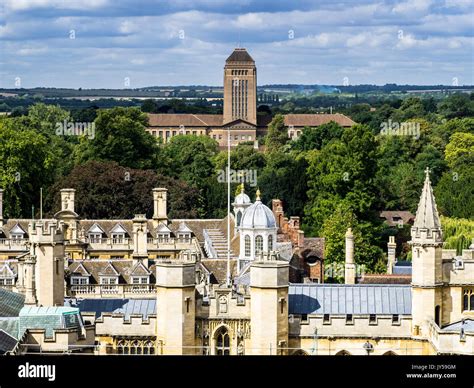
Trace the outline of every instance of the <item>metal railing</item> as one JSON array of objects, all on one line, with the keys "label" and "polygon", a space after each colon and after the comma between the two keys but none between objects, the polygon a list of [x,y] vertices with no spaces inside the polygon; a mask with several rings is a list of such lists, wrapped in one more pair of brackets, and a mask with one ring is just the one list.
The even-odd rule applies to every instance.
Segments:
[{"label": "metal railing", "polygon": [[156,285],[152,284],[119,284],[117,285],[75,285],[69,286],[67,291],[70,296],[87,295],[116,295],[123,296],[127,294],[154,294],[156,289]]}]

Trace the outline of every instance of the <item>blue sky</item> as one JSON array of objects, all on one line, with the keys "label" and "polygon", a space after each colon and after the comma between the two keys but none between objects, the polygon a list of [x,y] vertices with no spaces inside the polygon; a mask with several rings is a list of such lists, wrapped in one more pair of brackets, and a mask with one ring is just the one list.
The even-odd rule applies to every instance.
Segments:
[{"label": "blue sky", "polygon": [[345,77],[350,84],[383,84],[387,83],[410,84],[474,84],[474,9],[473,0],[343,1],[333,0],[224,0],[2,0],[0,23],[0,87],[29,87],[120,88],[156,85],[221,85],[224,60],[237,45],[248,48],[258,67],[258,83],[342,84]]}]

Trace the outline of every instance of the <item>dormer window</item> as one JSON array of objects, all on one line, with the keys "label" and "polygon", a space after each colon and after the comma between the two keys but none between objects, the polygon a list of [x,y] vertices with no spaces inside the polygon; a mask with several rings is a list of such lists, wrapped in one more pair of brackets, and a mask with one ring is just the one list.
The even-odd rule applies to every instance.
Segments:
[{"label": "dormer window", "polygon": [[118,224],[114,226],[110,232],[111,234],[112,243],[115,244],[122,244],[126,242],[126,235],[127,231],[125,229],[121,224]]},{"label": "dormer window", "polygon": [[181,222],[176,234],[179,241],[180,242],[189,243],[191,240],[191,236],[192,232],[190,228],[183,222]]},{"label": "dormer window", "polygon": [[118,283],[118,276],[100,276],[100,284],[103,285],[117,285]]},{"label": "dormer window", "polygon": [[82,285],[88,285],[89,283],[89,278],[91,274],[88,272],[83,263],[81,263],[72,271],[70,281],[71,285],[75,286]]},{"label": "dormer window", "polygon": [[181,242],[189,243],[190,241],[191,235],[188,233],[180,233],[176,236],[178,236],[178,240]]},{"label": "dormer window", "polygon": [[165,224],[161,223],[160,223],[157,228],[156,230],[156,234],[158,241],[158,243],[168,243],[171,235],[171,230]]},{"label": "dormer window", "polygon": [[19,241],[24,239],[26,233],[18,223],[10,230],[10,239],[15,241]]},{"label": "dormer window", "polygon": [[9,263],[5,263],[4,265],[0,267],[0,287],[3,286],[13,286],[15,281],[15,274],[8,264]]},{"label": "dormer window", "polygon": [[71,276],[71,285],[88,285],[89,283],[89,277],[87,276]]},{"label": "dormer window", "polygon": [[88,230],[88,234],[87,234],[89,242],[90,243],[101,243],[103,238],[104,238],[105,233],[103,229],[96,223]]},{"label": "dormer window", "polygon": [[133,276],[132,279],[132,284],[136,285],[143,284],[149,284],[149,276]]}]

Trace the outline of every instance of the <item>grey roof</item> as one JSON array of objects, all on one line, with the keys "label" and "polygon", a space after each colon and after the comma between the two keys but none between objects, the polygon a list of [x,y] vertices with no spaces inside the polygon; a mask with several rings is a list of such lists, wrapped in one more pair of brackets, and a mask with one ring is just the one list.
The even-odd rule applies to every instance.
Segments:
[{"label": "grey roof", "polygon": [[[156,314],[156,299],[82,299],[77,301],[75,307],[78,307],[82,314],[88,312],[90,313],[95,312],[96,317],[100,317],[104,313],[123,314],[125,319],[128,319],[132,315],[142,315],[142,319],[147,319],[149,315]],[[64,301],[70,305],[74,305],[71,300]]]},{"label": "grey roof", "polygon": [[236,48],[226,60],[226,62],[254,62],[253,58],[251,57],[245,48]]},{"label": "grey roof", "polygon": [[18,340],[7,333],[0,329],[0,354],[4,354],[8,351],[12,351],[14,349],[18,342]]},{"label": "grey roof", "polygon": [[420,229],[441,229],[441,223],[439,217],[435,200],[429,176],[429,171],[428,169],[425,171],[426,175],[424,185],[416,214],[415,221],[413,226]]},{"label": "grey roof", "polygon": [[0,317],[17,317],[21,309],[23,308],[25,299],[24,295],[16,293],[0,288]]},{"label": "grey roof", "polygon": [[354,285],[332,284],[291,284],[289,288],[289,314],[328,314],[337,315],[354,314],[411,315],[411,287],[407,285]]},{"label": "grey roof", "polygon": [[462,327],[466,333],[474,333],[474,320],[470,319],[465,319],[464,322],[462,321],[457,322],[446,326],[442,328],[442,330],[451,331],[459,331]]},{"label": "grey roof", "polygon": [[0,318],[0,330],[2,330],[12,336],[12,337],[19,338],[18,331],[19,322],[19,318],[17,317],[2,317],[4,318]]},{"label": "grey roof", "polygon": [[412,273],[412,266],[410,265],[401,266],[399,265],[395,265],[392,270],[393,272],[393,274],[402,275],[411,275]]}]

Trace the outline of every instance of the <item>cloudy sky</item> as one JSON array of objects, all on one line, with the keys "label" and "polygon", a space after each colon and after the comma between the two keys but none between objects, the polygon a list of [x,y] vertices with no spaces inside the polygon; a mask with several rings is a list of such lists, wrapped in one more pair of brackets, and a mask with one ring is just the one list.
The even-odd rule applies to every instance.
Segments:
[{"label": "cloudy sky", "polygon": [[122,88],[129,85],[133,88],[154,85],[221,85],[224,61],[235,46],[246,47],[257,62],[259,83],[343,84],[345,77],[350,84],[383,84],[387,83],[410,84],[474,84],[474,40],[473,36],[474,0],[416,0],[400,1],[378,0],[74,0],[1,0],[0,39],[0,87],[27,87]]}]

